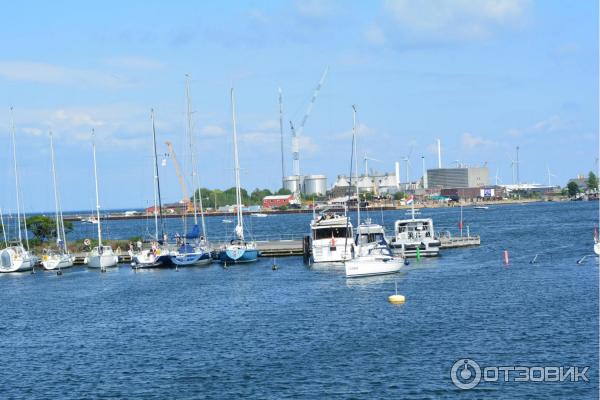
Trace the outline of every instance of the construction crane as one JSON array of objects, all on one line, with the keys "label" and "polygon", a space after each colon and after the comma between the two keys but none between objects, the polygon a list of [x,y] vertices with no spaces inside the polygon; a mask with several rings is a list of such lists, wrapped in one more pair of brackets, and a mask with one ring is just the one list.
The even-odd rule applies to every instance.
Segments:
[{"label": "construction crane", "polygon": [[168,149],[168,155],[173,161],[180,185],[182,189],[183,195],[183,202],[186,206],[188,212],[194,207],[191,203],[188,189],[183,175],[180,167],[172,144],[170,141],[166,141],[165,143]]}]

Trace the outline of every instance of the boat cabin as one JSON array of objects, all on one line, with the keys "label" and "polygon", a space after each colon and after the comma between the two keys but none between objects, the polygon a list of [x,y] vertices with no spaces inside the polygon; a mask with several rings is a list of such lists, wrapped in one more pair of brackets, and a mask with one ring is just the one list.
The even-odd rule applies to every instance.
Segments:
[{"label": "boat cabin", "polygon": [[433,224],[432,219],[428,218],[426,219],[400,220],[395,222],[395,234],[397,239],[420,240],[427,238],[433,238],[434,234]]}]

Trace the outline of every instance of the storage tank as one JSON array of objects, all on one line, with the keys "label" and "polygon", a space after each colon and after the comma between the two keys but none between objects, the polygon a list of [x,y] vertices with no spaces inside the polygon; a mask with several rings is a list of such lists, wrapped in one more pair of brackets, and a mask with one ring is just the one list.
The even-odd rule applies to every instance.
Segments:
[{"label": "storage tank", "polygon": [[303,183],[304,189],[303,193],[306,195],[325,195],[327,190],[327,177],[324,175],[309,175],[304,177],[304,181]]},{"label": "storage tank", "polygon": [[286,176],[288,177],[284,177],[283,182],[284,188],[292,192],[292,193],[296,193],[301,186],[300,185],[300,177],[298,176]]}]

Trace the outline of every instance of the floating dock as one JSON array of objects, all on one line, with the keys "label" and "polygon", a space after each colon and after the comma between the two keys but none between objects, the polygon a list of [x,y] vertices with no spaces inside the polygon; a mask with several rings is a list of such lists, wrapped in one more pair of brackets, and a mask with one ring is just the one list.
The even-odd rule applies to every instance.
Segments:
[{"label": "floating dock", "polygon": [[458,248],[475,246],[479,246],[481,244],[481,240],[479,235],[475,236],[453,237],[440,237],[441,246],[440,247],[441,249]]}]

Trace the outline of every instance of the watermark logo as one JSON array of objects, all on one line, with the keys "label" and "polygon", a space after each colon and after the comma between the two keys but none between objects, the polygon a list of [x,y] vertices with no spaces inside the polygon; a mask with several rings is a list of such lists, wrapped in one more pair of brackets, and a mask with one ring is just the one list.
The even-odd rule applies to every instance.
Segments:
[{"label": "watermark logo", "polygon": [[456,361],[453,365],[451,371],[451,378],[454,385],[459,388],[465,390],[471,389],[483,382],[568,382],[589,382],[588,372],[589,366],[580,367],[576,366],[489,366],[481,367],[475,360],[464,358]]}]

